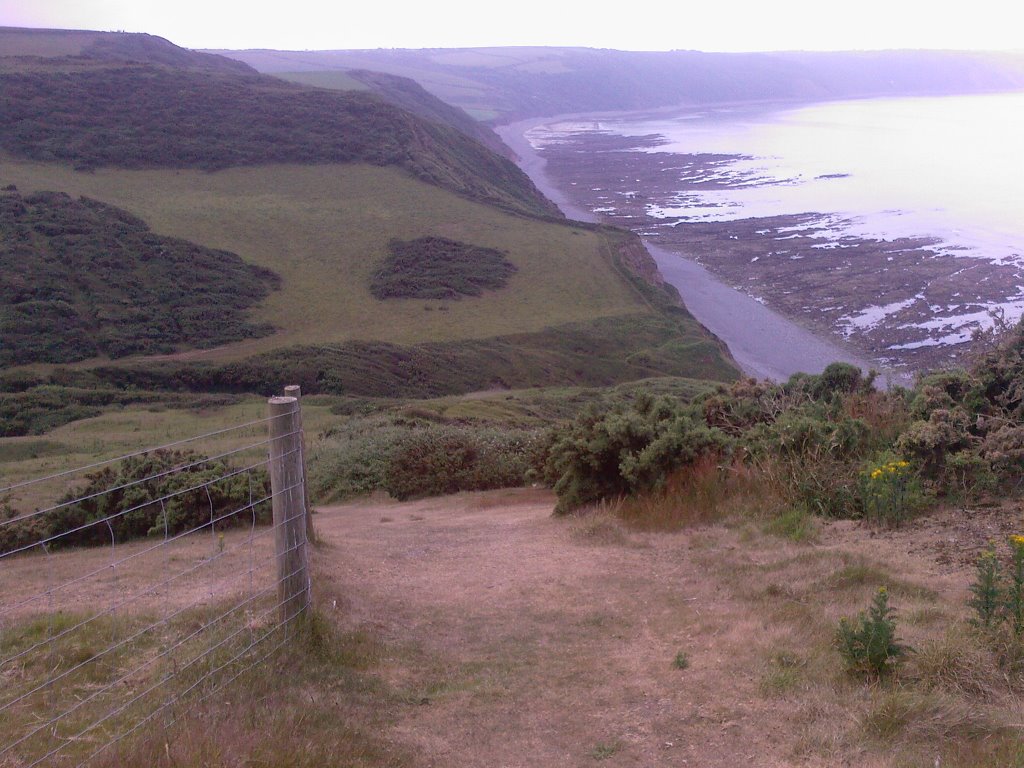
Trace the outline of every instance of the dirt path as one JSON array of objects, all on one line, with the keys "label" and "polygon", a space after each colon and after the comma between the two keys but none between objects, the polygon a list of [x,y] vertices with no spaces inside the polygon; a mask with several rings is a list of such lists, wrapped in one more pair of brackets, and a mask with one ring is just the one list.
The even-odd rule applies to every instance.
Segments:
[{"label": "dirt path", "polygon": [[[397,655],[385,665],[392,684],[415,691],[413,705],[402,709],[391,736],[433,766],[586,766],[602,760],[614,766],[769,766],[845,764],[794,752],[801,706],[762,695],[763,659],[794,634],[786,622],[771,626],[752,604],[750,590],[766,585],[794,562],[807,573],[837,554],[824,546],[809,550],[774,538],[770,547],[740,543],[750,532],[716,527],[674,534],[628,534],[606,519],[583,523],[551,518],[552,500],[538,491],[452,497],[409,504],[365,503],[324,509],[317,523],[327,543],[319,562],[334,589],[347,596],[337,607],[354,625],[372,628]],[[673,663],[678,652],[685,652],[689,666],[681,670]],[[936,585],[934,570],[924,559],[918,565]],[[756,573],[763,568],[776,574],[761,581]],[[914,567],[901,550],[902,571]],[[862,756],[859,765],[885,764]],[[839,539],[852,539],[848,531],[838,530]],[[728,574],[746,574],[740,584]]]}]

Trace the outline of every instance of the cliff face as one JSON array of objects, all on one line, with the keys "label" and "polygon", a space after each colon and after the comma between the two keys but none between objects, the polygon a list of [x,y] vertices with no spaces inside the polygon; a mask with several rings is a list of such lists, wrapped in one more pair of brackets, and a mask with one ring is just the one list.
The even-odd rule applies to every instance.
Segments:
[{"label": "cliff face", "polygon": [[619,255],[622,262],[629,270],[649,284],[662,288],[668,287],[661,274],[654,259],[648,251],[638,236],[633,236],[623,242],[619,249]]}]

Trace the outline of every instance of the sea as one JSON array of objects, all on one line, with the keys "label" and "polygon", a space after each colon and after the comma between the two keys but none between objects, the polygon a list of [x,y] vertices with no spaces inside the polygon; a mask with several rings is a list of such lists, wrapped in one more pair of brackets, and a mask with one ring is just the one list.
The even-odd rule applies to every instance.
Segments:
[{"label": "sea", "polygon": [[[816,213],[812,235],[822,239],[822,248],[839,248],[851,238],[876,240],[929,239],[935,252],[1024,267],[1024,93],[863,99],[787,105],[754,104],[680,108],[661,112],[572,117],[534,126],[525,136],[537,151],[577,133],[596,132],[627,137],[660,137],[654,146],[639,142],[635,151],[723,155],[725,160],[680,179],[679,195],[661,194],[647,204],[647,214],[655,220],[705,222]],[[966,308],[958,330],[933,343],[963,343],[974,326],[990,324],[993,309],[1012,322],[1024,315],[1024,285],[1013,285],[988,306]]]}]

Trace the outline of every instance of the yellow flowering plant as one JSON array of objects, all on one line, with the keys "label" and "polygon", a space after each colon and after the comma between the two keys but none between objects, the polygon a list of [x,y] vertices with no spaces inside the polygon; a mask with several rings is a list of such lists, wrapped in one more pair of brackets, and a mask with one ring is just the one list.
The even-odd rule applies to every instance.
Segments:
[{"label": "yellow flowering plant", "polygon": [[920,489],[916,474],[907,460],[884,457],[868,464],[861,476],[862,498],[865,518],[872,523],[899,526],[902,521],[908,517],[920,501]]},{"label": "yellow flowering plant", "polygon": [[976,566],[976,578],[970,589],[972,596],[968,603],[977,616],[971,622],[983,630],[994,631],[1006,622],[1018,640],[1024,633],[1024,535],[1011,535],[1008,541],[1010,549],[1010,568],[1007,574],[997,555],[995,544],[991,543],[979,556]]}]

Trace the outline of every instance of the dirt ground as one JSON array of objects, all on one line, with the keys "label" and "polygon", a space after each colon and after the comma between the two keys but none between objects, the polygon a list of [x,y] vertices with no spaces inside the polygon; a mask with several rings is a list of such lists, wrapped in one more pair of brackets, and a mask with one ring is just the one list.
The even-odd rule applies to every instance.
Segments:
[{"label": "dirt ground", "polygon": [[[321,584],[343,597],[333,606],[344,622],[376,632],[396,653],[383,664],[390,683],[406,688],[423,678],[422,697],[400,711],[388,737],[417,754],[427,766],[584,766],[603,761],[616,766],[690,766],[891,765],[885,749],[865,752],[859,737],[855,701],[847,712],[832,696],[765,694],[771,659],[782,649],[832,658],[829,629],[851,603],[863,606],[877,586],[870,579],[898,573],[896,595],[908,615],[920,615],[905,628],[912,638],[950,620],[966,599],[973,554],[990,534],[1014,527],[1013,516],[981,520],[980,529],[952,531],[940,515],[904,531],[877,537],[849,521],[825,526],[814,546],[793,544],[746,526],[713,526],[672,534],[627,532],[609,518],[571,520],[551,518],[552,498],[539,491],[522,491],[452,497],[404,504],[366,502],[324,509],[316,520],[327,546],[320,550]],[[824,650],[807,647],[803,623],[825,627]],[[823,617],[800,611],[818,601]],[[786,585],[798,579],[815,595]],[[683,670],[674,661],[681,652],[687,659]],[[964,550],[951,557],[959,535]]]},{"label": "dirt ground", "polygon": [[[1024,529],[1020,509],[945,510],[895,531],[875,532],[851,521],[820,523],[815,541],[801,544],[765,533],[763,522],[749,521],[698,527],[675,533],[643,533],[626,529],[606,513],[580,518],[553,518],[550,493],[526,489],[400,503],[374,499],[321,509],[314,520],[323,543],[314,552],[315,601],[346,631],[372,638],[384,652],[370,673],[381,681],[379,738],[414,766],[519,768],[557,766],[887,766],[934,765],[944,740],[962,733],[1002,733],[1024,722],[1024,703],[997,670],[971,672],[982,691],[947,697],[933,660],[959,647],[975,557],[988,543]],[[78,609],[132,596],[131,610],[152,611],[222,601],[250,587],[246,570],[253,561],[271,564],[269,537],[229,531],[223,549],[210,537],[189,537],[172,550],[147,553],[148,543],[1,561],[0,625],[40,611]],[[919,650],[904,676],[920,695],[849,679],[832,644],[837,620],[863,609],[880,584],[887,585],[900,620],[900,638]],[[894,736],[879,737],[889,711],[908,702],[917,709],[902,717]],[[24,600],[54,584],[93,572],[98,576],[35,601]],[[173,583],[151,590],[165,573],[184,573]],[[980,765],[960,759],[942,766]]]}]

